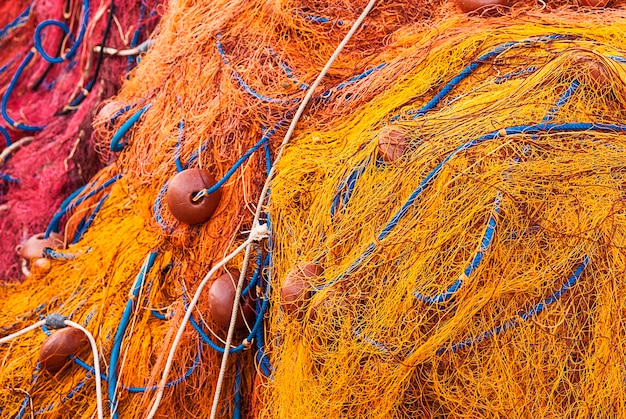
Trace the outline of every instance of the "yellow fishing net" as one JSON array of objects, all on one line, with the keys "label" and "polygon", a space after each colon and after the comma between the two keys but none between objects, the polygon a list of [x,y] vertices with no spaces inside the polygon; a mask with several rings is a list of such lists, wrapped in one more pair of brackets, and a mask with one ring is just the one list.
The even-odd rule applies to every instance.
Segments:
[{"label": "yellow fishing net", "polygon": [[[583,12],[567,5],[549,11],[523,5],[496,17],[464,16],[449,2],[378,3],[325,78],[277,166],[262,222],[270,224],[270,238],[254,246],[247,297],[253,301],[257,316],[236,334],[217,415],[221,417],[619,417],[625,411],[623,274],[626,269],[623,204],[626,93],[626,24],[621,9]],[[91,331],[96,338],[103,370],[106,406],[122,418],[143,417],[149,409],[172,342],[189,301],[207,271],[247,238],[260,191],[294,110],[366,2],[174,2],[170,4],[153,45],[113,103],[119,111],[95,122],[103,158],[113,162],[62,208],[56,221],[68,244],[66,249],[50,249],[51,271],[33,269],[29,281],[0,287],[0,336],[14,332],[50,313],[62,313]],[[38,369],[38,352],[47,335],[37,330],[0,347],[0,408],[2,416],[93,417],[96,407],[91,357],[87,349],[56,376]],[[212,316],[205,290],[179,345],[158,417],[208,417],[217,380],[225,331]],[[187,168],[204,168],[222,181],[220,206],[208,222],[190,227],[175,220],[164,201],[170,178]],[[295,309],[281,292],[286,277],[305,264],[316,264],[319,275],[307,275]],[[379,145],[393,137],[404,146],[400,159],[382,159]],[[241,269],[243,255],[239,255],[217,274]]]}]

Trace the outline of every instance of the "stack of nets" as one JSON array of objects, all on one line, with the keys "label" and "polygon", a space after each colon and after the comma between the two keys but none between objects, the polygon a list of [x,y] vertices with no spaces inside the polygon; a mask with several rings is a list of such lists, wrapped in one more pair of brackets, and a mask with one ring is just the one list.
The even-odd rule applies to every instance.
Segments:
[{"label": "stack of nets", "polygon": [[[623,205],[626,94],[625,14],[617,3],[607,10],[582,10],[570,5],[517,5],[500,16],[464,16],[449,2],[379,2],[323,81],[277,166],[261,221],[270,226],[270,238],[254,245],[244,296],[255,303],[256,317],[236,333],[217,411],[217,417],[614,417],[625,412],[624,313],[621,278],[626,268]],[[0,333],[5,336],[51,313],[62,313],[94,333],[104,371],[106,408],[120,418],[145,416],[151,405],[174,338],[193,294],[207,272],[247,239],[262,188],[292,115],[312,82],[366,2],[217,1],[210,5],[179,0],[171,3],[152,46],[115,100],[120,111],[96,127],[100,148],[112,162],[66,200],[50,223],[49,230],[82,237],[71,247],[46,251],[53,265],[24,283],[0,288]],[[96,407],[91,355],[86,348],[56,376],[39,370],[38,351],[50,331],[45,328],[0,346],[0,406],[4,417],[46,413],[52,417],[92,417]],[[212,317],[205,289],[181,338],[157,417],[209,417],[226,333]],[[188,168],[204,168],[218,179],[223,198],[210,221],[192,227],[174,219],[164,200],[171,177]],[[306,276],[300,300],[289,308],[281,289],[289,274],[306,264],[317,264],[316,275]],[[402,144],[396,160],[382,155],[379,145],[392,140]],[[243,269],[241,253],[213,276]]]},{"label": "stack of nets", "polygon": [[92,135],[92,122],[101,102],[117,92],[125,76],[135,65],[137,53],[130,56],[114,56],[96,49],[103,45],[114,50],[127,50],[145,41],[158,21],[157,6],[164,2],[154,0],[134,1],[54,0],[22,1],[5,1],[0,7],[0,98],[0,224],[0,279],[19,280],[22,275],[15,247],[30,236],[43,232],[54,211],[67,195],[87,182],[103,165],[98,157]]}]

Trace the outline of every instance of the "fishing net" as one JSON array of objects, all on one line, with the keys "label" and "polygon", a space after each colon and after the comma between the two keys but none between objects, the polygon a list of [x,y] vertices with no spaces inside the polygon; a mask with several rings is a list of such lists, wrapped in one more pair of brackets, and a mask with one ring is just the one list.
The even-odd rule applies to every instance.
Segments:
[{"label": "fishing net", "polygon": [[[378,3],[322,82],[276,168],[261,221],[269,226],[270,238],[254,244],[248,268],[241,253],[218,270],[196,306],[177,349],[157,417],[209,417],[226,335],[210,295],[222,274],[243,270],[247,278],[242,303],[253,306],[255,314],[236,331],[216,416],[221,417],[616,417],[624,414],[623,309],[620,278],[625,269],[622,207],[625,92],[624,13],[621,9],[587,10],[564,4],[513,7],[503,15],[463,15],[449,2]],[[45,249],[50,271],[33,268],[30,280],[0,287],[0,334],[7,335],[51,313],[62,313],[94,333],[104,371],[106,408],[118,417],[143,417],[152,404],[172,343],[193,295],[207,272],[247,239],[260,193],[288,124],[305,93],[366,2],[217,2],[210,4],[171,2],[151,48],[112,103],[116,111],[95,125],[98,151],[109,164],[61,204],[47,230],[81,238],[67,248]],[[46,327],[0,346],[0,404],[3,416],[91,417],[97,408],[91,356],[85,347],[62,372],[52,375],[38,365],[38,351],[50,332]],[[221,195],[218,207],[207,222],[191,225],[178,221],[168,206],[169,187],[180,173],[202,168],[218,179],[197,201]]]}]

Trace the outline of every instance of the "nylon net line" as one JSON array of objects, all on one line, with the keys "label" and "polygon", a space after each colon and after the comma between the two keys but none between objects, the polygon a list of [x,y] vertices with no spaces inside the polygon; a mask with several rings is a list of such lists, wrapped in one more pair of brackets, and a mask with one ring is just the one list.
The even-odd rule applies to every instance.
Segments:
[{"label": "nylon net line", "polygon": [[[617,3],[610,9],[592,10],[570,5],[518,5],[496,13],[463,15],[452,2],[378,3],[321,84],[277,166],[261,221],[271,229],[269,238],[254,244],[242,301],[246,313],[236,331],[217,417],[613,417],[624,412],[621,275],[624,270],[622,201],[626,64],[624,14]],[[169,4],[151,47],[111,104],[111,116],[94,122],[96,149],[109,164],[61,204],[46,229],[78,240],[43,248],[46,270],[35,259],[25,260],[32,277],[0,287],[0,336],[7,335],[58,312],[92,331],[97,341],[103,373],[106,409],[113,417],[143,417],[150,408],[174,337],[194,293],[206,273],[247,239],[259,196],[289,122],[307,90],[366,2],[217,2],[210,4],[176,1]],[[45,327],[0,346],[0,404],[3,416],[91,417],[96,408],[92,358],[87,348],[75,350],[58,373],[47,371],[39,349],[57,332]],[[157,417],[209,417],[226,334],[217,291],[235,283],[244,258],[240,253],[213,277],[196,306],[177,350]],[[216,178],[184,191],[190,202],[216,202],[216,210],[206,219],[182,222],[168,202],[180,176],[200,170]]]}]

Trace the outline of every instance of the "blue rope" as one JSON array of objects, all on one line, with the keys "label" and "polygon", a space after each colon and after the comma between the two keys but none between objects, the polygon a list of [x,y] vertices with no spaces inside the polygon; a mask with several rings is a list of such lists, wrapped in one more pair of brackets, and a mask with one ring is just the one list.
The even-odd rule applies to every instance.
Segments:
[{"label": "blue rope", "polygon": [[25,10],[12,21],[10,22],[4,27],[0,29],[0,41],[4,38],[13,30],[25,24],[30,16],[31,11],[33,3],[31,3]]},{"label": "blue rope", "polygon": [[23,53],[18,53],[12,58],[4,65],[1,67],[0,68],[0,74],[5,72],[22,54],[23,56]]},{"label": "blue rope", "polygon": [[[30,393],[26,392],[26,394],[22,403],[19,411],[16,417],[14,418],[18,419],[21,419],[24,415],[26,412],[26,410],[30,403]],[[31,388],[33,387],[38,377],[39,372],[40,370],[40,366],[39,362],[38,362],[35,368],[31,382]]]},{"label": "blue rope", "polygon": [[[10,136],[8,132],[4,127],[0,126],[0,133],[4,138],[6,147],[9,147],[12,143],[11,137]],[[2,163],[7,160],[4,160],[0,163]]]},{"label": "blue rope", "polygon": [[126,134],[132,127],[141,117],[153,104],[147,104],[139,110],[126,121],[122,125],[115,133],[112,138],[110,145],[110,149],[115,152],[119,152],[123,150],[127,143],[120,143],[124,138]]},{"label": "blue rope", "polygon": [[227,65],[231,70],[233,78],[235,78],[242,88],[253,97],[262,101],[275,104],[286,105],[292,104],[300,102],[301,99],[298,98],[294,99],[278,99],[269,97],[261,94],[252,89],[235,70],[231,65],[224,51],[223,47],[221,43],[221,35],[218,32],[216,42],[217,49],[225,65]]},{"label": "blue rope", "polygon": [[347,206],[356,185],[357,180],[361,177],[369,163],[370,159],[367,159],[358,164],[345,180],[340,183],[338,190],[333,199],[330,212],[332,218],[334,217],[338,210],[342,210]]},{"label": "blue rope", "polygon": [[[85,379],[80,382],[65,396],[61,399],[60,404],[62,404],[73,397],[75,395],[79,393],[86,384],[87,382],[93,375],[92,373],[88,372],[85,377]],[[53,403],[44,408],[42,408],[34,412],[34,415],[37,416],[50,411],[56,407],[56,403]]]},{"label": "blue rope", "polygon": [[[198,353],[195,358],[193,363],[182,376],[172,381],[166,383],[164,387],[169,388],[177,385],[181,383],[191,375],[199,365],[201,360],[202,346],[201,344],[199,347]],[[158,385],[154,385],[149,387],[142,387],[120,386],[131,393],[141,393],[149,391],[154,391],[158,390]]]},{"label": "blue rope", "polygon": [[243,156],[239,158],[216,184],[198,193],[201,197],[203,194],[208,195],[214,192],[229,180],[230,178],[243,163],[262,146],[269,141],[270,138],[276,131],[286,120],[285,118],[277,123],[274,127],[267,131],[258,142],[249,149]]},{"label": "blue rope", "polygon": [[[34,46],[36,51],[47,61],[51,63],[59,63],[72,57],[76,52],[82,41],[87,26],[87,22],[89,14],[89,0],[83,0],[83,17],[78,37],[64,57],[50,57],[44,50],[41,44],[41,31],[48,26],[57,26],[63,31],[65,35],[69,34],[69,28],[62,22],[54,20],[46,20],[42,22],[36,27],[34,37]],[[9,85],[2,98],[1,109],[4,120],[9,124],[18,129],[30,132],[34,132],[42,130],[45,126],[33,126],[15,122],[8,114],[7,109],[8,101],[23,71],[34,56],[32,49],[25,57],[10,81]]]},{"label": "blue rope", "polygon": [[617,56],[608,56],[608,58],[620,63],[626,63],[626,59],[625,57]]},{"label": "blue rope", "polygon": [[159,313],[159,312],[154,309],[151,309],[151,314],[155,317],[160,320],[167,320],[167,319],[172,317],[174,313],[166,314]]},{"label": "blue rope", "polygon": [[122,177],[122,174],[119,174],[106,181],[101,185],[95,189],[77,199],[75,202],[71,202],[84,190],[85,186],[80,188],[63,201],[59,209],[50,222],[45,233],[45,238],[48,238],[52,232],[57,232],[60,220],[67,212],[73,209],[87,199],[102,191]]},{"label": "blue rope", "polygon": [[[414,296],[418,299],[429,304],[436,304],[444,302],[451,298],[461,287],[464,279],[469,277],[473,273],[480,263],[484,255],[484,253],[489,247],[493,238],[493,234],[496,224],[496,219],[493,213],[488,222],[488,226],[484,234],[481,247],[475,256],[471,264],[464,270],[464,275],[459,278],[444,292],[435,296],[429,297],[415,291]],[[558,111],[576,91],[580,83],[574,80],[565,92],[559,98],[555,105],[543,119],[544,124],[551,121]],[[500,196],[498,195],[494,202],[494,208],[497,215],[500,211]]]},{"label": "blue rope", "polygon": [[117,367],[121,345],[135,305],[135,301],[138,297],[142,285],[145,277],[151,269],[158,254],[157,252],[151,252],[148,257],[146,262],[142,267],[131,292],[131,296],[127,303],[114,338],[113,346],[111,352],[109,364],[109,370],[108,391],[111,414],[112,418],[118,419],[116,392],[117,382]]},{"label": "blue rope", "polygon": [[[521,45],[525,46],[532,42],[546,42],[552,40],[567,38],[566,36],[560,35],[552,35],[550,36],[543,36],[524,40],[505,43],[500,45],[493,50],[484,54],[474,61],[443,87],[434,97],[415,113],[414,118],[421,116],[431,110],[444,98],[463,80],[473,73],[483,62],[500,54],[504,51],[512,47]],[[334,217],[337,210],[340,206],[344,206],[348,203],[357,180],[359,179],[365,169],[359,165],[339,187],[339,192],[334,198],[331,207],[331,217]],[[333,89],[329,89],[321,95],[322,100],[330,97],[332,93],[341,89],[359,80],[384,67],[387,63],[383,63],[345,82],[341,83]],[[564,97],[563,103],[571,93],[576,90],[577,85]],[[557,103],[557,108],[561,105]],[[347,187],[347,191],[343,191]]]},{"label": "blue rope", "polygon": [[232,419],[241,419],[241,409],[242,405],[241,388],[241,377],[242,373],[241,364],[239,360],[237,360],[236,374],[235,378],[234,387],[234,402]]},{"label": "blue rope", "polygon": [[343,26],[345,22],[343,20],[339,19],[331,19],[326,17],[307,14],[301,11],[295,11],[296,14],[302,16],[305,20],[310,22],[323,24],[324,23],[334,23],[338,25],[336,26]]},{"label": "blue rope", "polygon": [[69,51],[62,57],[51,57],[46,53],[41,44],[41,31],[48,26],[56,26],[62,29],[65,35],[69,34],[69,28],[62,22],[54,20],[46,20],[40,23],[35,30],[34,41],[34,47],[45,60],[52,64],[56,64],[73,57],[81,43],[86,31],[89,14],[89,0],[83,0],[82,7],[83,7],[82,14],[82,19],[78,35],[75,42],[72,45]]},{"label": "blue rope", "polygon": [[533,73],[539,69],[535,66],[530,66],[530,67],[505,74],[501,76],[495,78],[494,83],[497,84],[503,84],[504,82],[520,76],[525,76]]},{"label": "blue rope", "polygon": [[321,290],[330,286],[350,274],[367,258],[372,254],[377,247],[379,242],[386,238],[397,224],[416,203],[420,195],[430,184],[448,162],[458,154],[484,142],[512,135],[534,135],[544,133],[579,132],[589,131],[612,132],[626,132],[626,124],[586,123],[542,123],[534,125],[515,126],[491,132],[466,143],[458,147],[441,161],[423,180],[379,234],[376,241],[370,243],[363,253],[342,273],[333,280],[317,289]]},{"label": "blue rope", "polygon": [[124,107],[120,109],[113,114],[108,122],[109,126],[112,126],[118,118],[125,114],[126,112],[136,106],[136,104],[132,104]]},{"label": "blue rope", "polygon": [[567,89],[560,97],[553,108],[550,109],[547,115],[543,118],[542,122],[546,123],[551,121],[554,117],[558,111],[576,91],[580,84],[577,80],[574,80]]},{"label": "blue rope", "polygon": [[55,215],[51,221],[51,224],[53,224],[55,216],[62,212],[62,213],[56,223],[52,228],[48,227],[50,232],[58,230],[58,223],[61,217],[65,212],[67,207],[73,199],[75,199],[82,191],[86,189],[87,185],[83,185],[83,186],[79,188],[67,197],[60,205],[59,211]]},{"label": "blue rope", "polygon": [[201,146],[192,153],[184,167],[186,169],[198,159],[200,153],[205,151],[210,143],[210,139],[209,141],[205,141]]},{"label": "blue rope", "polygon": [[[272,254],[270,250],[274,248],[270,214],[266,213],[266,223],[269,232],[268,243],[268,252],[266,256],[264,271],[262,277],[265,290],[262,294],[262,301],[257,300],[257,309],[259,316],[263,317],[268,307],[271,293],[272,263]],[[264,340],[264,326],[262,322],[255,336],[257,349],[256,358],[261,372],[267,377],[271,376],[273,369],[270,363],[269,358],[265,353],[264,349],[265,345]],[[270,173],[272,168],[272,160],[269,145],[265,144],[266,165],[267,177]],[[268,200],[271,192],[269,188],[267,194]]]},{"label": "blue rope", "polygon": [[257,285],[263,266],[263,254],[261,250],[262,249],[258,249],[258,253],[257,257],[255,271],[254,269],[253,275],[248,284],[242,291],[241,296],[243,297],[252,293]]},{"label": "blue rope", "polygon": [[469,76],[478,68],[488,60],[497,56],[509,49],[513,47],[524,46],[529,46],[535,43],[548,42],[556,40],[571,39],[571,36],[565,35],[548,35],[544,36],[534,37],[519,41],[513,41],[502,44],[490,51],[482,55],[467,66],[456,76],[451,80],[428,102],[417,111],[413,117],[416,118],[423,115],[434,108],[443,98],[466,78]]},{"label": "blue rope", "polygon": [[332,88],[327,90],[321,94],[320,98],[324,100],[328,100],[332,94],[337,92],[346,87],[357,82],[358,81],[363,79],[375,72],[381,69],[387,65],[386,63],[382,63],[372,68],[367,70],[360,74],[353,77],[346,81],[342,82],[336,86]]},{"label": "blue rope", "polygon": [[56,260],[73,260],[82,255],[90,252],[92,248],[87,248],[87,249],[78,253],[74,253],[60,252],[55,250],[51,248],[45,248],[44,251],[46,257]]},{"label": "blue rope", "polygon": [[[580,265],[576,268],[574,272],[559,289],[536,305],[519,315],[520,320],[526,321],[538,315],[548,306],[559,300],[563,294],[573,287],[581,276],[588,264],[590,260],[589,256],[585,256]],[[503,332],[516,327],[520,324],[519,320],[512,319],[478,336],[466,340],[446,348],[441,348],[436,352],[440,355],[448,351],[455,351],[469,347],[482,341],[493,337]],[[391,349],[382,343],[366,336],[358,329],[354,329],[353,332],[357,338],[359,338],[384,353],[390,353]]]},{"label": "blue rope", "polygon": [[20,183],[20,180],[9,175],[8,174],[0,173],[0,180],[6,181],[7,183],[11,183],[15,184]]},{"label": "blue rope", "polygon": [[[255,322],[249,334],[245,339],[245,341],[250,342],[254,339],[258,332],[262,327],[264,316],[269,306],[269,299],[264,295],[262,298],[261,310],[256,315]],[[222,355],[226,349],[213,342],[212,340],[204,331],[200,325],[194,320],[193,316],[190,317],[190,322],[192,326],[196,331],[202,340],[214,350]],[[240,352],[246,349],[248,346],[243,343],[233,348],[229,349],[229,354]],[[183,293],[182,298],[185,309],[186,311],[188,306],[185,293]]]},{"label": "blue rope", "polygon": [[182,140],[185,126],[185,122],[182,118],[179,124],[178,135],[175,152],[175,164],[178,172],[183,172],[184,168],[181,162],[180,157],[181,152],[182,148]]},{"label": "blue rope", "polygon": [[162,203],[166,193],[169,182],[170,181],[166,181],[164,185],[161,188],[154,203],[153,208],[155,219],[164,231],[169,233],[173,231],[173,230],[165,221],[162,216],[162,207],[163,207]]},{"label": "blue rope", "polygon": [[[548,306],[555,302],[566,292],[574,286],[587,266],[590,260],[589,256],[585,256],[580,264],[573,273],[560,288],[548,297],[525,312],[519,315],[520,319],[525,321],[539,314]],[[518,326],[521,321],[512,319],[503,324],[483,333],[480,335],[455,344],[448,348],[442,348],[437,352],[440,354],[449,351],[455,351],[466,348],[482,341],[493,337],[505,331]]]},{"label": "blue rope", "polygon": [[[165,384],[165,388],[169,388],[181,383],[191,375],[200,364],[202,348],[200,345],[199,351],[193,363],[182,376]],[[158,390],[158,386],[154,385],[149,387],[138,387],[121,385],[120,388],[129,392],[130,393],[140,393]],[[96,372],[93,367],[77,357],[73,357],[73,361],[82,368],[89,372],[86,377],[86,380]],[[83,381],[70,392],[62,401],[63,402],[73,396],[78,390],[84,386],[85,382]],[[105,374],[101,373],[102,381],[109,382],[108,378]],[[54,407],[54,403],[46,408],[41,410],[41,412],[50,410]]]},{"label": "blue rope", "polygon": [[427,296],[416,291],[413,293],[416,298],[428,304],[439,304],[451,299],[463,284],[464,279],[469,278],[472,273],[477,269],[483,259],[485,253],[489,248],[493,240],[496,223],[496,216],[500,211],[500,194],[497,195],[494,201],[494,213],[491,214],[488,221],[486,230],[483,235],[480,248],[476,253],[472,261],[466,268],[462,276],[455,280],[453,284],[445,291],[439,294],[432,296]]},{"label": "blue rope", "polygon": [[298,84],[298,89],[305,90],[309,88],[308,84],[300,82],[300,81],[295,75],[293,71],[288,64],[283,61],[272,49],[268,47],[268,49],[270,52],[276,59],[279,65],[285,74],[287,78],[288,78],[294,82],[294,84]]},{"label": "blue rope", "polygon": [[[139,14],[137,22],[137,27],[134,33],[130,43],[130,48],[137,46],[141,33],[142,28],[143,30],[143,20],[146,8],[145,0],[141,0]],[[127,69],[126,73],[128,74],[132,68],[133,64],[133,57],[129,56],[127,59]]]},{"label": "blue rope", "polygon": [[2,116],[7,123],[15,128],[25,131],[34,132],[42,130],[45,126],[33,126],[17,123],[8,115],[7,108],[8,100],[20,77],[24,69],[34,56],[34,52],[31,50],[25,57],[14,74],[2,98],[1,107]]},{"label": "blue rope", "polygon": [[73,244],[77,243],[81,239],[83,235],[93,222],[97,214],[103,205],[106,200],[110,195],[108,192],[98,203],[89,217],[84,224],[83,223],[75,233],[72,243]]}]

